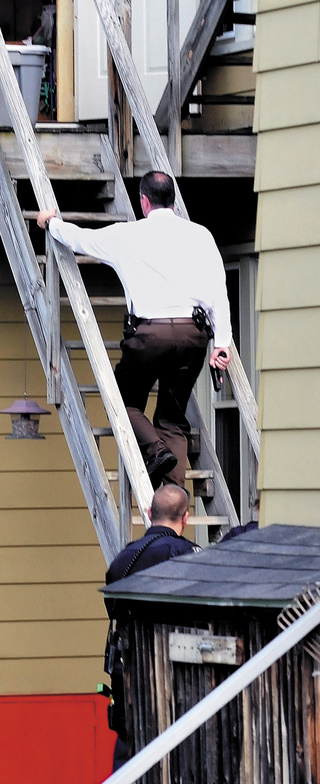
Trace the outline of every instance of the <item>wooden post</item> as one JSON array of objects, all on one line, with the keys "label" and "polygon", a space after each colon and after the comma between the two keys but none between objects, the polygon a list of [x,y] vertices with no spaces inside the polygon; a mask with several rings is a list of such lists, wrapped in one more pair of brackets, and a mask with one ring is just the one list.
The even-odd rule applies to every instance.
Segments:
[{"label": "wooden post", "polygon": [[182,172],[182,152],[181,129],[181,101],[180,78],[180,39],[179,16],[179,0],[167,0],[167,23],[168,45],[168,73],[169,95],[169,113],[168,136],[168,155],[171,166],[175,176],[181,176]]},{"label": "wooden post", "polygon": [[[133,177],[133,128],[132,117],[130,107],[113,59],[110,49],[108,47],[108,132],[112,147],[114,152],[122,175],[126,177]],[[131,0],[113,0],[115,12],[119,19],[128,46],[131,52]]]}]

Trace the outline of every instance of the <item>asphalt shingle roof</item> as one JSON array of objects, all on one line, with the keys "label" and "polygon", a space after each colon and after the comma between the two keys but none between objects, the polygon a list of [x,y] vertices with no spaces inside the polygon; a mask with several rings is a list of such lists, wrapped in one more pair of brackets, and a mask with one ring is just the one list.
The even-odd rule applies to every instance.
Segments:
[{"label": "asphalt shingle roof", "polygon": [[209,605],[253,605],[283,607],[306,587],[320,580],[320,527],[273,525],[266,528],[254,530],[196,553],[172,559],[135,574],[101,589],[106,597],[143,601],[202,604]]}]

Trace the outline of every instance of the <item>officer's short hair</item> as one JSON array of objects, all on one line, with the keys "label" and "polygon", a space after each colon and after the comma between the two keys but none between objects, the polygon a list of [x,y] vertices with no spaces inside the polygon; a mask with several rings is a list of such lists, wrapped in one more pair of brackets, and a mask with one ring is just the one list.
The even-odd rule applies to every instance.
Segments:
[{"label": "officer's short hair", "polygon": [[171,176],[161,171],[151,171],[143,176],[140,183],[140,196],[143,195],[147,196],[152,207],[170,207],[174,204],[175,198],[175,193],[173,180]]},{"label": "officer's short hair", "polygon": [[167,519],[174,523],[179,521],[188,510],[189,508],[189,494],[180,486],[172,484],[166,484],[157,489],[154,494],[151,506],[151,520],[153,525]]}]

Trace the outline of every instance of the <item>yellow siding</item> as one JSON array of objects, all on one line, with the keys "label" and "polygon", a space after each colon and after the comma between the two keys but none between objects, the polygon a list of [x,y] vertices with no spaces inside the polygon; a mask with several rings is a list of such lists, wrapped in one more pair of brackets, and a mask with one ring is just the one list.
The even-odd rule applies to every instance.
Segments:
[{"label": "yellow siding", "polygon": [[258,74],[255,104],[255,115],[254,128],[255,132],[278,128],[304,125],[320,122],[320,103],[315,97],[319,95],[320,85],[320,73],[317,63],[303,66],[271,71],[262,74]]},{"label": "yellow siding", "polygon": [[87,508],[67,509],[67,524],[64,510],[47,508],[44,518],[43,509],[10,509],[10,525],[8,525],[8,511],[3,509],[0,510],[0,547],[29,545],[31,541],[41,545],[92,545],[98,541]]},{"label": "yellow siding", "polygon": [[0,622],[37,621],[48,622],[48,618],[53,621],[69,621],[70,618],[80,620],[84,619],[105,621],[106,616],[103,603],[102,596],[98,591],[104,582],[104,575],[102,571],[100,583],[81,583],[77,582],[71,583],[41,583],[41,586],[34,584],[25,584],[22,588],[21,584],[0,585]]},{"label": "yellow siding", "polygon": [[289,0],[259,0],[254,67],[257,72],[257,83],[254,128],[258,133],[255,189],[259,192],[256,237],[256,247],[260,252],[257,291],[257,306],[260,311],[257,366],[262,370],[258,408],[258,422],[262,432],[258,482],[261,489],[260,526],[276,523],[320,525],[320,405],[320,355],[319,340],[320,310],[319,219],[320,197],[320,105],[318,100],[320,83],[319,48],[319,3],[293,2]]},{"label": "yellow siding", "polygon": [[273,252],[261,252],[259,258],[259,274],[257,292],[257,308],[262,311],[267,310],[312,307],[320,305],[320,278],[319,247],[314,247],[283,250]]},{"label": "yellow siding", "polygon": [[257,215],[256,250],[263,250],[299,247],[303,247],[320,244],[320,223],[318,218],[320,213],[320,185],[314,185],[309,187],[270,191],[260,194]]},{"label": "yellow siding", "polygon": [[[262,520],[267,522],[268,525],[279,523],[283,524],[317,526],[319,526],[320,492],[308,489],[307,491],[302,490],[270,491],[262,494],[261,498],[260,511]],[[263,526],[264,522],[258,524]]]},{"label": "yellow siding", "polygon": [[320,428],[320,368],[312,369],[296,369],[288,371],[282,370],[270,372],[262,372],[260,376],[259,393],[259,405],[258,428],[262,430],[295,429]]},{"label": "yellow siding", "polygon": [[72,619],[64,621],[9,622],[1,622],[1,659],[21,659],[21,651],[20,642],[23,638],[24,658],[62,658],[71,657],[94,656],[100,648],[103,653],[103,646],[105,642],[106,624],[105,620],[84,620],[76,621]]},{"label": "yellow siding", "polygon": [[[96,691],[97,684],[103,679],[107,682],[107,678],[103,673],[103,663],[100,655],[91,657],[47,658],[30,658],[10,659],[1,661],[0,674],[0,694],[52,694],[91,693]],[[99,647],[104,644],[101,637]],[[21,650],[21,638],[19,642]]]},{"label": "yellow siding", "polygon": [[[0,277],[0,408],[8,407],[16,398],[23,397],[25,388],[29,397],[37,400],[42,407],[51,411],[51,416],[43,416],[40,421],[40,432],[46,436],[45,440],[29,441],[6,440],[5,435],[11,431],[9,415],[0,415],[0,542],[1,562],[0,585],[0,693],[54,693],[95,691],[97,682],[105,679],[103,661],[107,619],[102,596],[97,589],[104,583],[106,567],[55,408],[46,403],[46,382],[7,262],[1,256]],[[120,340],[123,308],[117,308],[108,313],[105,307],[98,311],[104,339]],[[104,426],[108,425],[105,411],[97,394],[87,400],[87,412],[92,425]],[[84,352],[73,352],[72,362],[79,382],[94,383]],[[101,454],[106,468],[117,468],[117,454],[113,438],[101,440]],[[70,308],[62,308],[62,332],[67,339],[80,338]],[[120,352],[113,352],[114,362]]]},{"label": "yellow siding", "polygon": [[261,72],[309,63],[318,61],[319,51],[319,1],[292,8],[283,8],[258,15],[254,61],[254,70]]},{"label": "yellow siding", "polygon": [[[255,189],[261,191],[288,188],[294,188],[298,186],[316,184],[320,182],[320,125],[315,124],[307,127],[300,127],[264,132],[259,134],[257,146],[257,161],[255,173]],[[274,166],[274,160],[275,150],[277,150],[277,166]]]},{"label": "yellow siding", "polygon": [[310,0],[258,0],[258,7],[259,13],[267,12],[278,9],[289,8],[293,9],[297,6],[303,6],[309,4]]},{"label": "yellow siding", "polygon": [[[291,490],[320,490],[320,474],[319,470],[320,460],[320,429],[314,430],[268,431],[262,433],[260,462],[258,480],[264,489]],[[314,513],[320,525],[320,506]]]},{"label": "yellow siding", "polygon": [[263,370],[271,369],[320,367],[320,359],[319,322],[320,312],[319,308],[265,312],[260,315],[257,358],[258,368]]}]

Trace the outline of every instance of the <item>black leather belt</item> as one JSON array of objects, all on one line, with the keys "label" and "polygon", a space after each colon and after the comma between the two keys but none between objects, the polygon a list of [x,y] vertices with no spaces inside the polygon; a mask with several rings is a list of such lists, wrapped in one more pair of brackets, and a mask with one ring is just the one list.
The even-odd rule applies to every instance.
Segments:
[{"label": "black leather belt", "polygon": [[138,318],[138,324],[142,323],[151,324],[187,324],[194,323],[193,319],[190,317],[180,318],[156,318],[152,319]]}]

